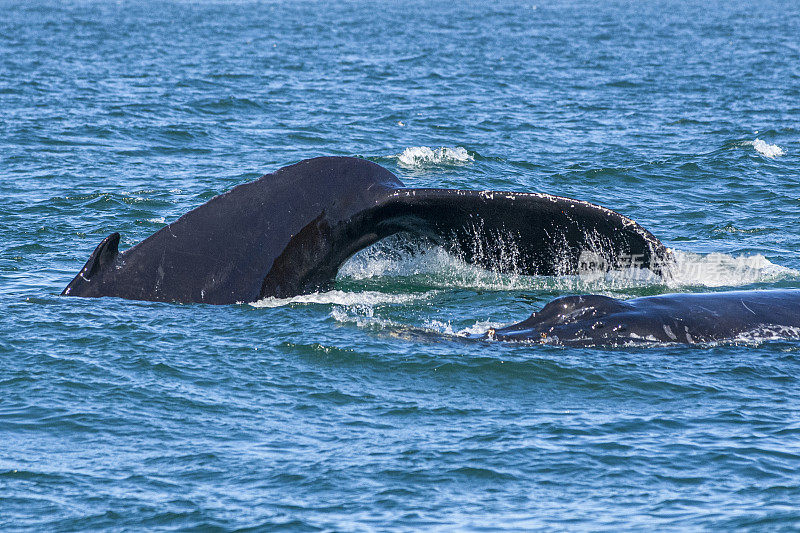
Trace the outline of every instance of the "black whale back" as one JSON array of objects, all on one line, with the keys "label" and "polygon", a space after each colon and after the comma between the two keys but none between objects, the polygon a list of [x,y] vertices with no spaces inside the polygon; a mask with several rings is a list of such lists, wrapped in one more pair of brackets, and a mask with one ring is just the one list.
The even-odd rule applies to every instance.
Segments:
[{"label": "black whale back", "polygon": [[511,270],[524,274],[569,274],[578,271],[581,252],[587,249],[602,253],[612,267],[619,256],[638,256],[640,266],[650,266],[669,255],[661,243],[644,228],[616,212],[585,202],[542,194],[431,189],[407,189],[390,171],[361,158],[323,157],[303,161],[236,187],[189,212],[130,249],[117,253],[118,234],[112,234],[98,246],[85,266],[62,293],[75,296],[116,296],[130,299],[221,304],[254,301],[267,296],[286,297],[328,288],[342,263],[359,250],[399,231],[433,240],[467,260],[495,270]]},{"label": "black whale back", "polygon": [[730,340],[740,335],[797,338],[800,332],[800,289],[731,291],[715,293],[700,293],[666,294],[636,298],[624,301],[600,295],[565,296],[554,300],[522,322],[491,331],[486,337],[499,340],[550,342],[567,345],[594,346],[658,342],[691,344]]}]

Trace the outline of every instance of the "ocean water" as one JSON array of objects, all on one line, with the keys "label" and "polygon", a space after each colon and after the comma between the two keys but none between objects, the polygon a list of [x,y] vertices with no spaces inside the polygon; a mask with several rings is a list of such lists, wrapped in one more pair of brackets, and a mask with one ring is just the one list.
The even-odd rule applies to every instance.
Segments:
[{"label": "ocean water", "polygon": [[[800,342],[754,337],[716,345],[574,348],[466,340],[463,335],[521,320],[558,295],[592,292],[621,298],[678,291],[800,287],[800,4],[792,1],[503,2],[1,1],[0,6],[0,530],[483,530],[520,529],[797,530],[800,518]],[[127,248],[218,193],[298,160],[319,155],[359,155],[389,168],[409,185],[546,192],[599,203],[634,218],[676,251],[680,274],[670,281],[628,271],[592,279],[503,276],[469,266],[435,248],[410,253],[394,240],[362,252],[343,266],[334,291],[228,307],[58,297],[103,237],[118,230]]]}]

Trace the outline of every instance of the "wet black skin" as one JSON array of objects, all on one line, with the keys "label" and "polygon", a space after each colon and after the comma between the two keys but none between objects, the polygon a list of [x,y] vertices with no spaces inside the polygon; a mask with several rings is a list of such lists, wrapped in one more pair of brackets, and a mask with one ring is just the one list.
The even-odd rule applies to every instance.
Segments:
[{"label": "wet black skin", "polygon": [[70,296],[96,297],[109,296],[140,300],[221,304],[256,301],[267,296],[284,297],[329,289],[341,264],[358,251],[399,231],[436,242],[467,261],[495,270],[544,275],[573,274],[578,271],[581,251],[591,249],[606,257],[606,268],[617,266],[620,257],[639,257],[638,265],[656,270],[671,257],[668,250],[649,232],[626,217],[599,206],[567,198],[539,194],[405,188],[399,178],[378,165],[362,159],[343,157],[321,157],[300,162],[236,187],[189,212],[130,249],[118,252],[120,234],[113,233],[100,244],[62,294]]},{"label": "wet black skin", "polygon": [[730,340],[752,333],[762,335],[792,338],[800,338],[800,289],[757,291],[736,291],[713,293],[668,294],[623,300],[597,295],[568,296],[553,300],[523,322],[487,332],[484,338],[508,341],[531,341],[570,345],[613,345],[648,342],[693,344]]}]

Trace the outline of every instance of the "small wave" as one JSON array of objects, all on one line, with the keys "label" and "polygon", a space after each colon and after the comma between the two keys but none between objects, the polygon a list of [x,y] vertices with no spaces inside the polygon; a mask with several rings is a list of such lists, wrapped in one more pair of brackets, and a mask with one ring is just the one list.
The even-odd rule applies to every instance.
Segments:
[{"label": "small wave", "polygon": [[410,147],[405,149],[402,153],[395,156],[400,166],[407,168],[419,168],[443,165],[463,164],[474,161],[474,157],[464,147],[441,147],[434,149],[423,146],[421,147]]},{"label": "small wave", "polygon": [[338,290],[314,293],[287,298],[268,297],[248,305],[259,308],[272,308],[298,304],[315,304],[348,306],[346,307],[361,306],[371,307],[376,305],[401,304],[430,297],[432,293],[410,294],[394,294],[375,291],[349,292]]},{"label": "small wave", "polygon": [[366,306],[334,306],[330,315],[335,321],[344,324],[354,324],[358,327],[375,330],[390,335],[398,337],[437,340],[444,338],[481,338],[485,332],[492,328],[498,329],[508,324],[489,321],[476,321],[473,325],[460,329],[455,329],[450,322],[433,319],[427,320],[420,326],[411,325],[397,322],[383,317],[377,316],[373,308]]},{"label": "small wave", "polygon": [[412,339],[441,340],[442,334],[439,332],[400,323],[376,315],[373,307],[363,306],[344,307],[335,305],[330,314],[331,318],[341,324],[353,324],[362,329],[368,329],[380,334],[408,340]]},{"label": "small wave", "polygon": [[205,98],[196,100],[189,102],[188,107],[195,112],[205,114],[224,114],[232,111],[253,109],[257,110],[262,108],[261,103],[245,98],[239,98],[230,96],[222,98]]},{"label": "small wave", "polygon": [[747,146],[752,146],[757,152],[766,157],[773,158],[780,156],[785,155],[785,151],[780,147],[778,145],[770,144],[760,139],[756,138],[755,140],[742,143]]},{"label": "small wave", "polygon": [[334,306],[330,315],[335,321],[344,324],[352,323],[360,327],[374,327],[378,329],[389,329],[398,325],[387,319],[374,316],[374,309],[372,306],[356,305],[349,305],[347,306]]},{"label": "small wave", "polygon": [[736,227],[733,223],[729,223],[723,226],[713,229],[713,233],[724,233],[735,234],[739,233],[746,234],[756,234],[768,232],[772,230],[771,228],[764,228],[760,227],[752,228],[740,228]]}]

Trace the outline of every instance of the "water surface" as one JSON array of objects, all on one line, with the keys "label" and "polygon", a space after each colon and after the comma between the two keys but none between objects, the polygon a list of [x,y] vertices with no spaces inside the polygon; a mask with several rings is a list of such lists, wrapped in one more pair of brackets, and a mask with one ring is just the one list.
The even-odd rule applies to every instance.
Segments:
[{"label": "water surface", "polygon": [[[800,10],[795,2],[588,2],[508,3],[372,2],[4,2],[0,7],[0,529],[362,530],[383,529],[796,529],[800,524],[800,343],[754,337],[720,345],[583,349],[468,341],[458,336],[523,319],[557,295],[593,292],[622,298],[667,292],[800,287]],[[386,166],[410,186],[539,191],[596,202],[634,218],[677,251],[682,273],[671,282],[628,274],[594,279],[505,277],[470,267],[436,249],[412,256],[391,245],[365,251],[344,266],[333,292],[250,305],[214,306],[62,298],[58,295],[103,237],[120,230],[126,248],[213,196],[287,164],[318,155],[357,155]]]}]

